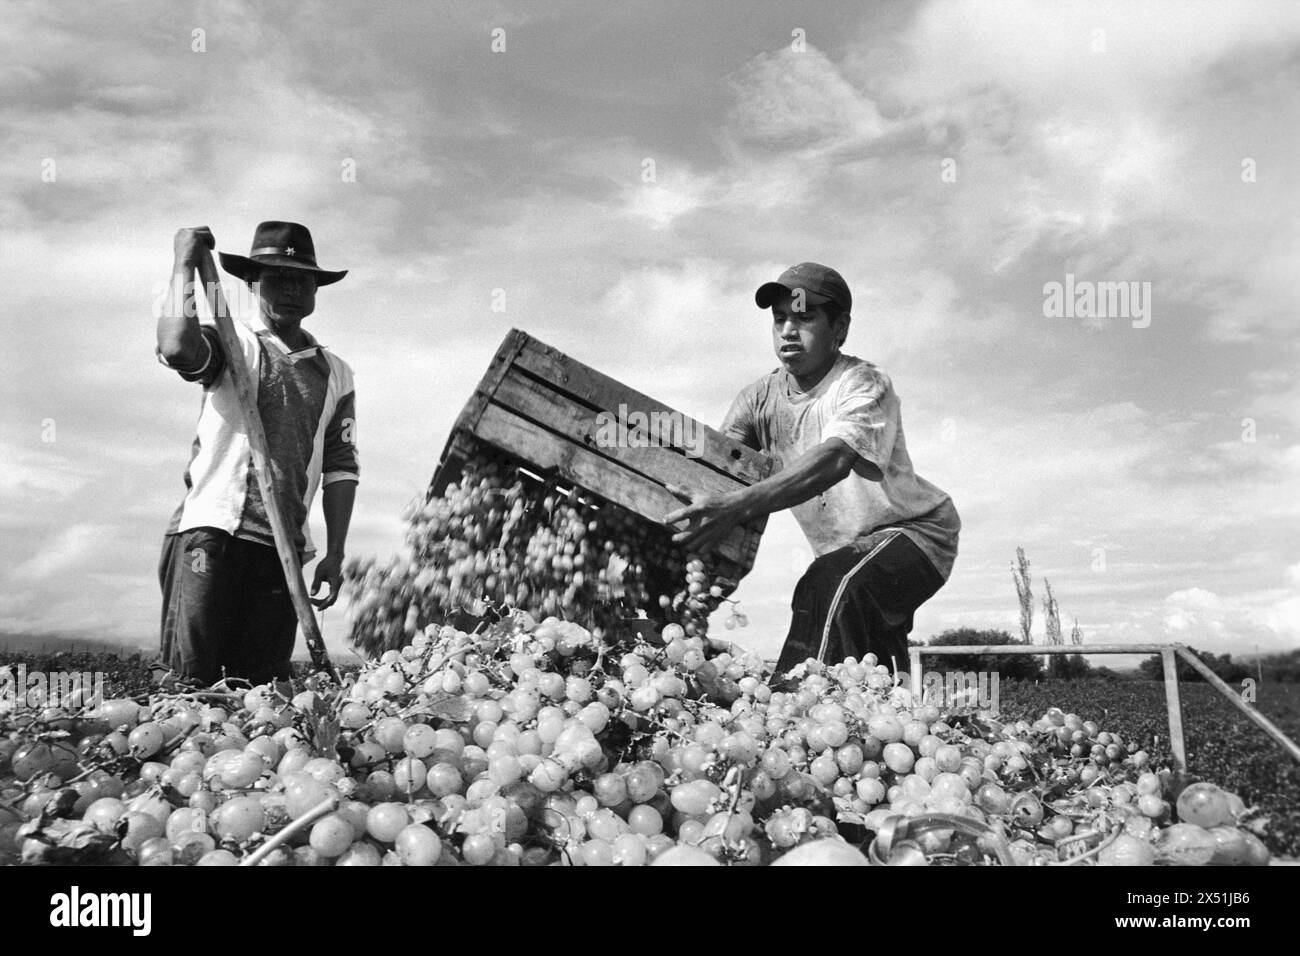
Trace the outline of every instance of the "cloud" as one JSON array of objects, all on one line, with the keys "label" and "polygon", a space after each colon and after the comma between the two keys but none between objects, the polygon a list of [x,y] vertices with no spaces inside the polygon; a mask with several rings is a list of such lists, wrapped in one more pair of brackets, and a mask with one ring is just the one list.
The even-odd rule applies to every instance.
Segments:
[{"label": "cloud", "polygon": [[1300,633],[1300,596],[1293,591],[1277,589],[1233,597],[1225,597],[1204,588],[1190,588],[1172,593],[1165,598],[1162,622],[1166,638],[1194,645],[1224,648],[1237,653],[1250,653],[1257,643],[1263,652],[1276,652],[1295,649],[1295,634]]},{"label": "cloud", "polygon": [[45,582],[57,577],[62,586],[68,586],[70,572],[90,563],[102,564],[113,552],[116,530],[113,525],[103,524],[77,523],[60,531],[42,545],[33,556],[10,571],[10,577],[16,582]]},{"label": "cloud", "polygon": [[[1292,354],[1300,231],[1287,172],[1299,148],[1300,18],[1289,5],[1032,4],[815,5],[802,12],[810,47],[790,49],[790,11],[778,4],[725,20],[689,5],[674,14],[573,2],[525,11],[483,4],[379,18],[352,4],[321,7],[312,32],[244,3],[202,9],[208,53],[190,52],[188,20],[159,5],[57,15],[41,4],[14,5],[0,48],[0,145],[13,160],[0,173],[7,287],[0,314],[7,345],[0,425],[0,566],[12,568],[0,620],[58,627],[74,620],[126,635],[155,633],[157,540],[177,500],[199,394],[153,363],[152,287],[167,275],[172,235],[181,224],[210,223],[223,249],[242,251],[258,219],[292,217],[311,224],[323,263],[353,271],[320,298],[312,328],[356,369],[363,477],[350,546],[355,554],[388,553],[400,543],[400,507],[427,482],[454,419],[512,325],[714,425],[738,389],[773,367],[765,318],[752,305],[753,288],[796,260],[827,261],[849,278],[857,303],[848,349],[883,366],[901,394],[908,445],[918,472],[952,494],[965,524],[954,578],[915,617],[918,637],[958,624],[1015,628],[1015,596],[1005,568],[1019,543],[1091,639],[1148,640],[1173,633],[1166,620],[1240,643],[1234,620],[1265,641],[1300,638],[1286,590],[1297,585],[1294,490],[1300,467],[1300,398]],[[752,625],[729,635],[775,653],[784,637],[790,592],[810,554],[793,518],[776,515],[739,597]],[[1045,319],[1042,286],[1071,272],[1084,279],[1151,281],[1155,297],[1152,327]],[[487,43],[491,26],[507,28],[510,52],[494,56]],[[87,554],[112,539],[113,579]],[[58,443],[39,442],[43,419],[57,421]],[[42,159],[57,160],[58,181],[41,182]],[[340,613],[326,623],[331,642],[342,640]],[[1106,572],[1092,570],[1095,547],[1106,549]],[[1256,442],[1242,441],[1244,418],[1255,419]],[[356,182],[342,179],[343,160],[356,160]],[[643,159],[655,159],[655,182],[643,181]]]},{"label": "cloud", "polygon": [[[880,44],[864,44],[846,55],[844,73],[924,132],[933,169],[944,156],[955,162],[956,177],[944,201],[931,194],[924,215],[946,219],[966,258],[1011,279],[1018,270],[1036,269],[1036,287],[1070,270],[1102,280],[1154,280],[1161,321],[1203,321],[1210,336],[1223,343],[1274,340],[1287,332],[1297,296],[1286,277],[1300,247],[1283,180],[1246,173],[1243,168],[1287,163],[1300,146],[1296,123],[1278,123],[1274,110],[1253,105],[1285,103],[1300,68],[1291,54],[1300,35],[1300,19],[1287,4],[1205,5],[1189,20],[1183,6],[1164,4],[1081,6],[940,2],[924,5],[907,28]],[[1275,235],[1262,247],[1245,239],[1264,220]]]},{"label": "cloud", "polygon": [[[689,170],[683,169],[675,172],[661,184],[657,179],[651,181],[643,180],[639,186],[631,187],[628,205],[628,213],[635,218],[648,220],[656,228],[667,228],[676,220],[700,209],[706,202],[706,194],[710,186],[709,178],[692,175]],[[646,176],[654,167],[643,165],[643,171]],[[646,157],[642,163],[653,162],[653,157]]]},{"label": "cloud", "polygon": [[869,97],[851,83],[826,56],[813,46],[799,52],[789,47],[775,53],[758,55],[747,63],[731,81],[736,102],[731,115],[733,134],[742,139],[777,148],[789,147],[805,158],[809,152],[866,145],[885,132],[886,123]]},{"label": "cloud", "polygon": [[[85,465],[53,450],[52,444],[45,444],[35,447],[24,447],[15,443],[0,442],[0,460],[5,461],[0,471],[0,496],[7,502],[30,502],[35,499],[45,500],[66,498],[85,486],[90,477]],[[51,434],[57,440],[57,420],[48,425],[41,425],[40,430]],[[8,509],[0,510],[0,517],[4,517]]]},{"label": "cloud", "polygon": [[977,0],[941,0],[923,5],[906,34],[906,48],[911,57],[910,68],[896,74],[891,86],[930,96],[968,92],[988,83],[1020,88],[1027,99],[1060,112],[1073,108],[1122,109],[1174,94],[1188,79],[1208,85],[1222,63],[1246,53],[1255,56],[1281,55],[1300,35],[1300,24],[1286,0],[1226,6],[1211,2],[1192,3],[1196,15],[1189,16],[1189,4],[1172,0],[1139,4],[1045,5],[1028,0],[1000,3],[993,9]]}]

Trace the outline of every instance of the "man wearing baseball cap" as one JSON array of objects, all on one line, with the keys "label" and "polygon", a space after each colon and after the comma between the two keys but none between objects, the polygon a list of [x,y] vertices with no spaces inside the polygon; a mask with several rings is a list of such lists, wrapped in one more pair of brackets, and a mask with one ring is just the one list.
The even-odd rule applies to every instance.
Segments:
[{"label": "man wearing baseball cap", "polygon": [[160,662],[154,667],[161,684],[177,678],[206,686],[226,676],[261,682],[289,677],[297,620],[252,462],[252,452],[229,367],[233,360],[248,364],[267,441],[274,486],[302,559],[315,554],[308,527],[308,514],[318,488],[322,488],[328,550],[317,565],[311,594],[327,583],[330,593],[312,602],[323,609],[336,601],[342,581],[342,562],[359,473],[355,435],[355,399],[352,369],[301,327],[314,310],[317,289],[341,280],[347,273],[320,268],[309,229],[295,222],[266,221],[257,226],[249,256],[220,253],[221,265],[256,292],[259,315],[255,329],[233,322],[241,348],[238,356],[227,355],[215,326],[198,322],[189,294],[198,262],[215,244],[208,227],[180,229],[174,240],[173,307],[158,317],[156,355],[185,381],[202,385],[204,397],[185,481],[186,493],[166,532],[159,572],[163,595]]},{"label": "man wearing baseball cap", "polygon": [[907,640],[915,609],[939,590],[950,575],[957,552],[960,519],[948,494],[915,473],[904,439],[899,400],[889,377],[874,364],[841,352],[851,321],[852,297],[846,282],[834,269],[804,261],[757,289],[756,305],[771,310],[773,345],[781,366],[744,389],[734,401],[721,431],[749,446],[776,455],[783,467],[775,475],[750,487],[723,495],[693,495],[685,489],[672,489],[691,504],[667,516],[667,522],[690,521],[673,539],[703,553],[736,525],[789,507],[817,556],[794,590],[790,629],[776,668],[782,674],[811,658],[831,664],[851,656],[861,660],[869,653],[896,672],[907,665]]}]

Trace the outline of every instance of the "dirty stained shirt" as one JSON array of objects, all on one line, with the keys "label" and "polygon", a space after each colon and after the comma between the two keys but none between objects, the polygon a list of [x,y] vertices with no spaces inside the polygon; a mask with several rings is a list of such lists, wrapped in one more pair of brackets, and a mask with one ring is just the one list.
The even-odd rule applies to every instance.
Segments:
[{"label": "dirty stained shirt", "polygon": [[858,543],[874,533],[891,529],[903,531],[923,552],[946,581],[950,575],[956,558],[961,521],[949,494],[915,473],[906,445],[901,419],[901,403],[889,377],[871,362],[841,354],[825,377],[809,392],[799,392],[784,369],[777,369],[743,389],[732,404],[720,431],[748,446],[775,455],[786,468],[807,451],[835,437],[845,442],[858,456],[851,473],[827,491],[791,509],[817,556]]}]

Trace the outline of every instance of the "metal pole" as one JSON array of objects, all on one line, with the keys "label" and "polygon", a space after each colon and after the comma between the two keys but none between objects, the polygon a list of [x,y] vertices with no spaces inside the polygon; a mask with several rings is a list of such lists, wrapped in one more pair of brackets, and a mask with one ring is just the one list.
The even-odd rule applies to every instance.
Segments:
[{"label": "metal pole", "polygon": [[1081,654],[1086,656],[1096,654],[1133,654],[1137,655],[1158,654],[1172,645],[1166,644],[1090,644],[1079,647],[1060,645],[1034,645],[1013,644],[1009,645],[976,645],[924,646],[926,656],[941,655],[997,654],[1028,655]]},{"label": "metal pole", "polygon": [[1275,741],[1290,753],[1293,758],[1300,761],[1300,746],[1291,740],[1269,720],[1243,700],[1235,691],[1206,665],[1186,648],[1179,647],[1177,652],[1213,686]]},{"label": "metal pole", "polygon": [[1170,742],[1174,763],[1175,776],[1180,784],[1186,773],[1186,758],[1182,722],[1180,693],[1177,675],[1175,652],[1173,648],[1167,647],[1161,651],[1170,735]]}]

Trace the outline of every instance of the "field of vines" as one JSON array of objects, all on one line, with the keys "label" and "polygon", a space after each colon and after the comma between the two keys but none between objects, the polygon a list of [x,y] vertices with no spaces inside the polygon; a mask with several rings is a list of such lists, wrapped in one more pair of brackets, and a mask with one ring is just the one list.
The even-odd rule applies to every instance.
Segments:
[{"label": "field of vines", "polygon": [[[1300,857],[1300,766],[1212,688],[1204,683],[1185,683],[1181,689],[1185,737],[1190,779],[1207,779],[1239,794],[1248,805],[1257,805],[1269,815],[1269,825],[1262,839],[1275,855],[1291,858]],[[1159,766],[1171,764],[1163,685],[1153,681],[1045,680],[1035,683],[1010,681],[1000,685],[1001,708],[1004,718],[1032,720],[1053,706],[1091,720],[1140,742]],[[104,671],[107,696],[112,697],[147,694],[149,687],[148,658],[92,654],[8,655],[0,651],[0,665],[24,663],[30,671]],[[1270,683],[1258,686],[1256,706],[1293,739],[1300,739],[1300,684]]]}]

